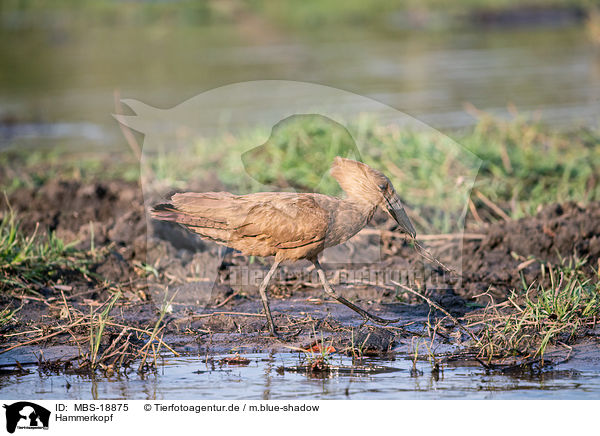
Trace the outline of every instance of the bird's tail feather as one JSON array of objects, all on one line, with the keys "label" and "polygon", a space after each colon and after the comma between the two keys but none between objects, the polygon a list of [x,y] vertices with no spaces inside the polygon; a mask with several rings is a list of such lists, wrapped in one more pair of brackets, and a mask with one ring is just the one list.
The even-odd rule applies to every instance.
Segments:
[{"label": "bird's tail feather", "polygon": [[166,221],[178,222],[183,214],[179,211],[171,204],[165,203],[156,205],[152,208],[150,212],[152,218],[159,220]]},{"label": "bird's tail feather", "polygon": [[[225,221],[221,221],[208,216],[204,216],[199,213],[192,214],[178,209],[175,205],[167,203],[155,205],[151,210],[150,214],[152,218],[163,221],[174,222],[189,227],[193,228],[194,231],[212,238],[214,231],[223,230],[229,230],[228,223]],[[206,234],[206,230],[210,232],[210,234]]]}]

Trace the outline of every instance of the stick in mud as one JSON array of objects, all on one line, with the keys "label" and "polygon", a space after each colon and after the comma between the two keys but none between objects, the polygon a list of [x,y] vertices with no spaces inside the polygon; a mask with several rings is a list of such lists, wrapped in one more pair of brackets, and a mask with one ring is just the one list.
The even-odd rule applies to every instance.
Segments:
[{"label": "stick in mud", "polygon": [[441,311],[452,320],[455,325],[469,335],[475,342],[479,342],[479,341],[472,332],[467,329],[454,317],[447,311],[439,305],[434,302],[430,299],[418,292],[396,281],[392,280],[391,282],[396,285],[409,292],[421,298],[427,302],[431,306]]}]

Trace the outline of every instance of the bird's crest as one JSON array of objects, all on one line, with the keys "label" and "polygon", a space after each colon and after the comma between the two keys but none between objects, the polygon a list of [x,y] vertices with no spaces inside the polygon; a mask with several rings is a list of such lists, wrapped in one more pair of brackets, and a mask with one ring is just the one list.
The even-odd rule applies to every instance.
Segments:
[{"label": "bird's crest", "polygon": [[371,168],[364,163],[344,158],[338,156],[334,160],[330,173],[336,180],[345,193],[350,197],[357,199],[363,199],[369,201],[379,201],[373,197],[377,191],[374,188],[381,182],[389,182],[386,176],[380,172]]}]

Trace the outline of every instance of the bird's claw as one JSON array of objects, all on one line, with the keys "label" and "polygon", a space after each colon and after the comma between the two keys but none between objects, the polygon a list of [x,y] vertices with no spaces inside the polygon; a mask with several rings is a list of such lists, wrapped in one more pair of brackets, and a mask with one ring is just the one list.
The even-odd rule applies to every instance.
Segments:
[{"label": "bird's claw", "polygon": [[301,333],[302,329],[300,328],[294,332],[292,332],[284,334],[278,333],[277,331],[273,330],[271,331],[269,336],[274,338],[283,342],[286,342],[296,337]]},{"label": "bird's claw", "polygon": [[398,322],[402,319],[401,318],[393,319],[384,319],[372,314],[368,314],[363,317],[364,320],[360,327],[364,326],[368,321],[374,322],[373,323],[386,326],[386,325],[393,324]]}]

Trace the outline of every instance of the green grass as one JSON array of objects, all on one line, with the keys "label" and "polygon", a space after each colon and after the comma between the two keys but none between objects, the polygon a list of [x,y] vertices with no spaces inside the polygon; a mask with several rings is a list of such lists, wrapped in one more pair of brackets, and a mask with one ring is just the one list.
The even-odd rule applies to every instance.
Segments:
[{"label": "green grass", "polygon": [[356,0],[342,2],[335,0],[312,0],[299,2],[291,0],[274,1],[256,0],[252,2],[254,10],[275,22],[298,29],[313,29],[344,25],[370,25],[388,26],[391,21],[390,17],[394,17],[397,23],[409,23],[413,20],[412,25],[417,28],[425,28],[431,30],[469,24],[469,14],[481,11],[499,11],[523,8],[525,6],[543,8],[576,8],[586,10],[592,3],[585,0],[529,0],[525,3],[517,0],[471,0],[450,2],[445,0],[378,0],[367,2]]},{"label": "green grass", "polygon": [[0,330],[2,329],[10,323],[15,320],[15,316],[21,308],[20,307],[16,309],[12,309],[9,307],[5,307],[4,309],[0,310]]},{"label": "green grass", "polygon": [[471,327],[482,327],[478,334],[480,341],[478,345],[481,356],[491,361],[495,357],[503,357],[508,355],[523,356],[530,358],[543,357],[549,345],[561,342],[567,346],[579,334],[595,324],[597,318],[600,314],[600,277],[591,277],[583,271],[584,261],[571,259],[559,266],[542,265],[541,278],[537,283],[532,283],[520,292],[514,291],[507,301],[496,305],[490,305],[483,311],[469,317]]},{"label": "green grass", "polygon": [[20,229],[18,217],[11,209],[4,212],[0,225],[0,291],[21,290],[36,294],[36,288],[52,283],[67,274],[76,274],[81,277],[87,277],[92,275],[88,268],[92,259],[88,253],[75,249],[76,242],[66,243],[52,232],[48,233],[36,230],[28,236]]},{"label": "green grass", "polygon": [[86,181],[100,179],[118,179],[128,181],[138,181],[140,176],[139,165],[131,154],[129,150],[112,150],[108,152],[99,150],[91,151],[76,151],[70,148],[58,147],[43,147],[36,150],[15,148],[10,148],[0,153],[0,166],[5,172],[0,178],[0,186],[3,191],[11,193],[20,188],[27,188],[31,189],[39,187],[51,180],[62,179],[69,179]]},{"label": "green grass", "polygon": [[106,327],[106,323],[110,318],[109,314],[117,301],[121,297],[121,293],[117,292],[106,305],[106,307],[99,313],[94,313],[90,306],[89,348],[89,360],[91,371],[95,370],[102,362],[102,356],[99,356],[99,353],[104,331]]},{"label": "green grass", "polygon": [[[338,0],[276,1],[256,0],[233,2],[222,5],[218,2],[183,0],[175,2],[120,2],[112,0],[94,0],[83,2],[75,0],[57,0],[53,2],[6,0],[0,6],[0,13],[5,15],[6,22],[11,23],[15,16],[23,15],[28,19],[21,19],[25,24],[36,23],[47,26],[54,21],[65,20],[86,25],[105,25],[125,24],[133,26],[148,25],[159,23],[182,25],[203,25],[234,22],[240,19],[236,14],[242,11],[255,14],[282,27],[291,27],[297,29],[311,29],[330,26],[388,23],[392,14],[401,15],[414,12],[417,25],[433,27],[441,21],[457,20],[474,11],[496,11],[524,7],[523,2],[516,0],[470,0],[451,2],[444,0],[376,0],[369,2],[354,0],[342,2]],[[585,9],[592,3],[587,0],[528,0],[525,5],[531,7],[571,7]]]},{"label": "green grass", "polygon": [[484,116],[472,132],[459,138],[459,142],[479,156],[483,160],[475,187],[489,198],[503,206],[511,218],[519,218],[526,215],[533,215],[540,206],[554,202],[577,201],[585,203],[600,200],[600,186],[597,182],[597,176],[600,172],[600,132],[582,128],[569,132],[556,132],[539,123],[533,123],[518,119],[507,122]]}]

